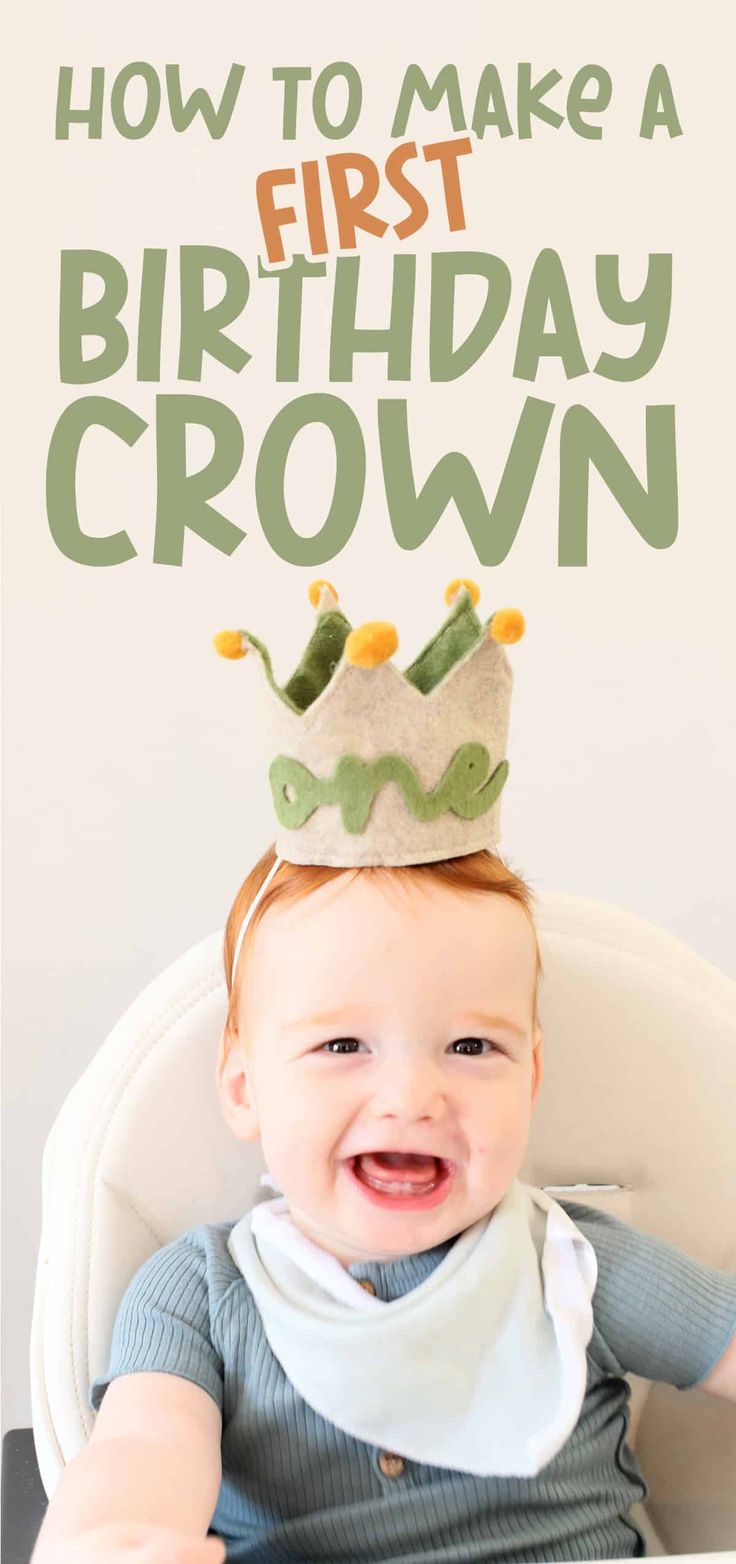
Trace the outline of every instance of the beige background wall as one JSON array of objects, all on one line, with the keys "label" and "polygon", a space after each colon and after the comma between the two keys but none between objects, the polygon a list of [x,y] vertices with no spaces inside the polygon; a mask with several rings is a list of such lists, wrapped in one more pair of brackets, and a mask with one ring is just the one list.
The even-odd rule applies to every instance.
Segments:
[{"label": "beige background wall", "polygon": [[[483,610],[513,603],[527,614],[528,636],[511,652],[516,678],[502,848],[536,888],[565,890],[620,904],[670,930],[725,970],[733,961],[733,791],[733,313],[731,301],[727,9],[705,0],[697,20],[668,4],[467,6],[297,4],[250,9],[227,0],[206,9],[131,1],[119,8],[68,0],[16,12],[6,21],[5,146],[11,153],[6,279],[5,723],[4,1158],[4,1426],[30,1423],[27,1347],[40,1212],[40,1159],[45,1136],[67,1093],[122,1010],[158,970],[222,922],[242,876],[273,835],[267,784],[248,716],[256,669],[216,659],[209,638],[221,627],[246,624],[269,644],[282,682],[298,658],[313,622],[306,587],[315,574],[330,577],[352,622],[384,617],[397,623],[403,668],[440,622],[446,581],[465,574],[481,582]],[[249,535],[229,560],[189,535],[183,569],[152,565],[154,466],[152,433],[130,451],[102,433],[89,443],[80,471],[80,507],[90,531],[127,527],[140,557],[118,568],[88,570],[63,558],[49,536],[43,473],[52,426],[78,390],[58,384],[57,335],[59,250],[89,246],[114,252],[132,277],[127,323],[134,322],[142,247],[168,247],[173,281],[179,244],[214,243],[239,251],[254,274],[260,245],[252,192],[257,171],[293,161],[282,141],[273,66],[344,59],[358,66],[365,90],[361,123],[345,145],[383,160],[389,151],[392,110],[405,64],[417,60],[429,74],[453,60],[470,105],[482,63],[496,61],[512,105],[517,61],[562,72],[558,106],[576,69],[591,61],[608,67],[614,86],[600,144],[540,125],[530,143],[489,133],[462,171],[469,230],[447,238],[439,214],[408,245],[419,256],[413,385],[386,387],[384,358],[360,359],[354,385],[329,388],[327,373],[328,281],[308,316],[301,385],[273,384],[275,288],[262,282],[232,334],[255,355],[240,377],[208,362],[200,391],[232,405],[246,429],[244,466],[220,505]],[[320,569],[286,566],[263,539],[254,505],[254,466],[261,439],[276,410],[298,392],[332,388],[355,408],[367,441],[368,479],[362,517],[345,551]],[[452,508],[418,553],[398,549],[387,520],[374,420],[377,396],[408,395],[414,464],[422,479],[444,450],[465,450],[492,498],[526,394],[554,400],[557,410],[518,540],[501,567],[482,569]],[[535,255],[549,245],[563,257],[585,353],[634,351],[636,332],[607,322],[595,300],[594,255],[620,253],[624,290],[639,292],[650,251],[674,253],[673,311],[666,347],[647,379],[624,387],[592,375],[567,383],[558,360],[543,360],[534,387],[511,378],[521,302]],[[579,400],[594,410],[644,477],[644,405],[676,403],[681,533],[673,548],[658,554],[641,540],[600,481],[593,476],[588,568],[560,570],[556,562],[557,441],[563,409]],[[106,114],[103,141],[52,139],[58,67],[97,65],[113,74],[132,59],[181,64],[185,87],[200,82],[217,95],[232,60],[247,66],[239,105],[225,139],[212,143],[200,127],[175,137],[164,114],[147,140],[121,141]],[[426,369],[428,256],[433,248],[486,248],[507,261],[515,284],[509,314],[493,346],[470,374],[447,386],[430,386]],[[331,493],[333,466],[324,435],[302,440],[288,468],[287,497],[303,533],[317,530]],[[176,391],[176,290],[167,301],[162,386],[137,385],[130,366],[95,388],[152,419],[156,390]],[[637,139],[647,73],[660,60],[669,67],[685,135]],[[361,323],[386,323],[394,240],[362,240]],[[452,134],[446,117],[415,114],[410,133],[420,144]],[[296,161],[331,151],[305,120]],[[381,209],[392,219],[404,210],[393,197]]]}]

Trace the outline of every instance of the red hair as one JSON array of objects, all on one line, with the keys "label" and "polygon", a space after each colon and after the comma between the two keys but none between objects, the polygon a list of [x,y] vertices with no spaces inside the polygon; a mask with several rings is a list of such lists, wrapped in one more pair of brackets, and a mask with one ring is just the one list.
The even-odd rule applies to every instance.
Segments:
[{"label": "red hair", "polygon": [[[339,867],[324,865],[298,865],[283,861],[254,912],[243,941],[243,950],[247,947],[260,921],[270,907],[277,902],[293,903],[339,876],[361,874],[389,878],[389,883],[432,880],[459,891],[503,895],[523,906],[534,934],[536,950],[534,1013],[536,1019],[537,990],[542,964],[533,915],[534,895],[529,886],[495,854],[484,849],[464,856],[405,866],[383,866]],[[226,923],[223,956],[229,999],[226,1032],[235,1035],[239,982],[232,982],[232,963],[238,936],[245,915],[277,858],[273,843],[260,858],[243,882],[235,898]],[[243,951],[238,961],[238,972],[243,970]]]}]

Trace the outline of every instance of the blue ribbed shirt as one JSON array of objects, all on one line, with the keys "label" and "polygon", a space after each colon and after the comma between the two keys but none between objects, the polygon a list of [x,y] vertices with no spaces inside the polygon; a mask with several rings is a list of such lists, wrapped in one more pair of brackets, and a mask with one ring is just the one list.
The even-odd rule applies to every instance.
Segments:
[{"label": "blue ribbed shirt", "polygon": [[[97,1412],[109,1381],[122,1374],[156,1371],[179,1375],[203,1387],[222,1412],[222,1484],[210,1529],[226,1539],[228,1564],[437,1564],[459,1564],[639,1557],[647,1553],[643,1533],[627,1512],[649,1489],[627,1441],[630,1389],[623,1376],[628,1372],[686,1390],[700,1382],[722,1355],[736,1330],[736,1276],[703,1266],[663,1240],[642,1234],[619,1219],[573,1201],[559,1201],[597,1252],[598,1278],[593,1299],[594,1329],[587,1351],[587,1386],[578,1424],[557,1454],[535,1478],[482,1477],[407,1460],[388,1463],[382,1450],[351,1437],[321,1417],[300,1397],[271,1351],[250,1288],[226,1250],[234,1220],[197,1226],[162,1248],[143,1265],[128,1286],[117,1315],[107,1370],[90,1387],[90,1406]],[[454,1237],[431,1249],[389,1262],[357,1262],[347,1268],[356,1281],[369,1280],[379,1298],[390,1302],[422,1283],[452,1246]]]}]

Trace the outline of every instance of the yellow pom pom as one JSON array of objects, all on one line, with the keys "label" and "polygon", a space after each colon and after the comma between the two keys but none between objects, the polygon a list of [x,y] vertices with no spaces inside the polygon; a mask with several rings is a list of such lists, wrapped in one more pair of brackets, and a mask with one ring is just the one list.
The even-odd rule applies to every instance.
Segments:
[{"label": "yellow pom pom", "polygon": [[214,635],[213,644],[219,655],[229,659],[238,659],[245,656],[248,650],[243,632],[227,630]]},{"label": "yellow pom pom", "polygon": [[365,668],[371,668],[384,663],[396,652],[398,645],[398,635],[392,623],[375,621],[366,623],[352,631],[347,638],[344,647],[344,654],[350,664]]},{"label": "yellow pom pom", "polygon": [[511,644],[517,642],[524,634],[526,626],[523,614],[518,609],[508,608],[497,611],[493,616],[489,631],[491,638],[502,644]]},{"label": "yellow pom pom", "polygon": [[470,594],[474,607],[478,604],[480,596],[480,590],[478,584],[471,580],[462,578],[455,578],[449,584],[444,594],[445,602],[451,607],[454,603],[460,588],[465,587]]},{"label": "yellow pom pom", "polygon": [[312,581],[308,590],[309,600],[312,607],[317,609],[321,593],[325,587],[333,595],[335,606],[338,601],[338,595],[334,587],[329,581],[320,578]]}]

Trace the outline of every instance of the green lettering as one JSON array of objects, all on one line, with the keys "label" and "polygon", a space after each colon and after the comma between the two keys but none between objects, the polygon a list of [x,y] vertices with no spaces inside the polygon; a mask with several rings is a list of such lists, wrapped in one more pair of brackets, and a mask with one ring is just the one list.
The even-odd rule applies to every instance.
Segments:
[{"label": "green lettering", "polygon": [[[113,122],[120,135],[127,139],[140,139],[149,134],[156,122],[161,105],[161,85],[155,68],[147,62],[139,61],[130,63],[120,71],[113,84],[110,107]],[[140,77],[143,81],[145,89],[145,101],[142,115],[137,124],[130,121],[127,116],[125,106],[125,95],[130,82],[136,77]]]},{"label": "green lettering", "polygon": [[518,67],[517,96],[517,119],[519,139],[529,139],[532,135],[531,119],[533,115],[558,129],[563,122],[563,116],[540,100],[562,79],[560,73],[553,69],[537,82],[531,83],[531,63],[520,63]]},{"label": "green lettering", "polygon": [[[315,83],[313,92],[312,109],[315,125],[319,133],[327,139],[340,139],[352,133],[358,121],[362,105],[362,85],[360,77],[355,67],[347,62],[334,62],[321,71]],[[347,88],[347,102],[342,120],[335,125],[327,116],[326,99],[329,86],[336,77],[340,77],[345,81]]]},{"label": "green lettering", "polygon": [[[157,508],[153,559],[155,563],[182,566],[185,530],[191,530],[225,555],[231,555],[246,534],[207,502],[212,496],[221,492],[236,476],[242,459],[244,444],[240,422],[230,408],[214,400],[192,394],[180,395],[157,396]],[[186,431],[189,424],[197,424],[209,429],[214,438],[214,451],[207,465],[195,473],[186,473]]]},{"label": "green lettering", "polygon": [[475,820],[490,809],[499,797],[509,771],[508,761],[501,761],[489,775],[491,759],[488,749],[481,743],[467,742],[457,750],[437,785],[428,791],[423,788],[411,764],[400,755],[388,753],[369,763],[352,754],[340,755],[332,778],[320,779],[294,758],[279,755],[270,766],[269,774],[276,815],[287,829],[299,829],[319,805],[338,804],[341,810],[344,829],[351,834],[359,834],[365,829],[376,794],[388,782],[394,782],[400,789],[409,810],[420,821],[433,821],[448,810],[467,820]]},{"label": "green lettering", "polygon": [[[513,376],[535,381],[541,356],[553,356],[561,359],[568,379],[587,373],[587,366],[579,339],[570,295],[560,257],[553,249],[544,249],[538,256],[531,273],[521,319]],[[544,330],[548,307],[551,313],[555,330],[549,333]]]},{"label": "green lettering", "polygon": [[676,539],[678,527],[678,505],[674,407],[665,405],[646,407],[646,433],[647,489],[643,486],[611,437],[588,408],[578,405],[568,408],[563,419],[560,440],[559,537],[559,565],[586,565],[589,469],[593,465],[641,536],[652,548],[668,548]]},{"label": "green lettering", "polygon": [[[590,113],[602,113],[610,103],[612,92],[612,84],[610,75],[604,68],[594,65],[586,65],[577,71],[570,85],[567,101],[567,117],[571,127],[576,134],[587,139],[602,139],[602,126],[589,125],[582,117],[583,111]],[[598,92],[592,97],[588,98],[584,97],[584,90],[590,80],[596,81]]]},{"label": "green lettering", "polygon": [[[180,257],[181,329],[178,375],[181,380],[201,381],[204,353],[238,374],[249,361],[252,355],[224,334],[224,329],[243,312],[249,295],[249,274],[241,258],[232,251],[214,246],[182,246]],[[204,273],[208,270],[217,271],[225,278],[225,291],[218,303],[207,308],[204,303]]]},{"label": "green lettering", "polygon": [[[84,384],[108,378],[117,372],[125,362],[128,350],[128,337],[118,317],[127,295],[128,285],[124,268],[114,256],[98,250],[68,250],[61,252],[59,329],[59,361],[61,382],[72,384]],[[84,277],[88,272],[98,276],[103,280],[103,295],[94,303],[83,306]],[[87,335],[97,335],[103,338],[103,350],[94,358],[85,361],[82,356],[82,338]]]},{"label": "green lettering", "polygon": [[[314,393],[295,399],[279,411],[269,427],[261,445],[256,468],[255,487],[257,508],[264,533],[275,552],[288,563],[302,565],[320,565],[340,552],[351,536],[359,516],[364,492],[366,464],[365,448],[360,425],[351,408],[339,398],[325,393]],[[333,435],[336,457],[336,473],[332,500],[326,520],[316,535],[305,538],[294,532],[286,506],[284,487],[286,462],[296,435],[311,423],[324,424]]]},{"label": "green lettering", "polygon": [[672,254],[655,254],[649,256],[647,276],[642,293],[632,300],[623,300],[619,279],[619,258],[613,254],[596,256],[596,283],[598,298],[608,318],[622,324],[644,324],[644,333],[638,350],[628,358],[617,357],[603,352],[594,367],[594,372],[611,380],[626,382],[640,378],[648,372],[658,360],[664,344],[670,319],[672,280]]},{"label": "green lettering", "polygon": [[91,396],[80,398],[65,409],[56,424],[49,447],[46,472],[46,506],[50,532],[59,550],[73,562],[93,566],[117,565],[136,556],[136,551],[124,530],[100,538],[82,532],[79,522],[76,494],[76,468],[82,437],[88,429],[96,425],[107,429],[132,447],[147,427],[145,421],[119,402],[104,397]]},{"label": "green lettering", "polygon": [[450,64],[445,65],[431,86],[421,68],[414,63],[407,67],[403,79],[391,132],[391,138],[404,137],[415,95],[425,110],[434,111],[446,96],[453,131],[466,130],[466,126],[458,77],[457,66]]},{"label": "green lettering", "polygon": [[143,261],[138,323],[137,366],[137,379],[141,382],[160,380],[161,364],[161,338],[167,253],[165,249],[146,249],[143,253]]},{"label": "green lettering", "polygon": [[273,68],[272,80],[284,82],[284,103],[282,125],[282,139],[286,141],[295,139],[297,134],[297,113],[299,84],[303,81],[311,79],[312,73],[309,67],[286,66]]},{"label": "green lettering", "polygon": [[376,329],[356,328],[355,320],[361,256],[338,257],[336,263],[330,347],[330,381],[353,381],[353,359],[356,353],[387,353],[387,380],[409,380],[411,376],[411,355],[415,292],[416,258],[414,254],[394,255],[390,322],[388,327]]},{"label": "green lettering", "polygon": [[666,128],[672,138],[683,134],[675,105],[674,96],[668,73],[664,65],[658,64],[652,70],[647,87],[640,131],[640,138],[652,139],[655,128],[662,127]]},{"label": "green lettering", "polygon": [[[488,126],[494,126],[502,138],[512,135],[513,131],[498,70],[495,64],[486,64],[481,75],[476,94],[472,125],[473,132],[482,140]],[[493,107],[492,113],[490,109],[491,103]]]},{"label": "green lettering", "polygon": [[71,123],[84,123],[89,126],[88,139],[101,139],[105,73],[103,67],[95,66],[91,68],[91,92],[89,108],[71,109],[71,96],[73,80],[73,66],[61,66],[59,72],[57,95],[55,127],[55,140],[69,140],[69,127]]},{"label": "green lettering", "polygon": [[[450,381],[466,373],[477,361],[495,336],[506,315],[511,293],[511,277],[509,269],[501,259],[486,252],[452,251],[432,254],[429,357],[431,381]],[[462,344],[453,348],[456,279],[460,275],[482,276],[486,282],[486,296],[480,316]]]},{"label": "green lettering", "polygon": [[201,115],[211,139],[218,140],[222,138],[229,126],[244,74],[245,66],[232,63],[219,107],[215,109],[207,91],[202,88],[196,88],[184,103],[182,95],[179,65],[166,65],[165,72],[170,113],[173,127],[177,134],[185,131],[197,115]]},{"label": "green lettering", "polygon": [[386,495],[392,529],[401,549],[413,550],[427,539],[449,503],[454,502],[482,565],[497,565],[505,559],[515,539],[526,506],[554,409],[553,404],[527,397],[492,508],[489,512],[479,480],[467,457],[457,452],[448,453],[438,462],[418,494],[415,487],[407,425],[406,401],[378,400],[379,437]]},{"label": "green lettering", "polygon": [[258,257],[258,278],[273,278],[278,284],[278,309],[276,375],[277,382],[299,380],[303,282],[306,277],[326,277],[326,262],[308,262],[303,255],[294,255],[288,266],[274,270],[267,270]]}]

